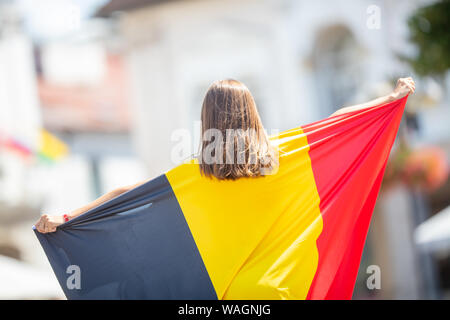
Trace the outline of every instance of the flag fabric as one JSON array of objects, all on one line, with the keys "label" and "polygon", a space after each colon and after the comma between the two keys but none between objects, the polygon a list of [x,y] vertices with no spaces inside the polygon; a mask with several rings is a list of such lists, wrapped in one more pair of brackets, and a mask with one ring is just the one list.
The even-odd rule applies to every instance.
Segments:
[{"label": "flag fabric", "polygon": [[[61,225],[54,233],[43,234],[35,232],[68,299],[347,299],[351,298],[370,221],[383,176],[386,163],[398,130],[407,97],[396,101],[332,117],[283,132],[270,138],[279,151],[279,167],[276,173],[256,178],[243,178],[233,181],[202,177],[197,162],[185,163]],[[78,270],[78,285],[74,285],[75,270]]]}]

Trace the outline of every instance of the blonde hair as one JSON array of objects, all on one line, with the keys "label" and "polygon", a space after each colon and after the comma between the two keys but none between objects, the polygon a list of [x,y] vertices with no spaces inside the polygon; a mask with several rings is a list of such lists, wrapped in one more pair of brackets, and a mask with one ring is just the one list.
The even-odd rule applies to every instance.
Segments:
[{"label": "blonde hair", "polygon": [[[254,99],[249,90],[244,84],[236,80],[229,79],[214,82],[209,88],[204,99],[201,112],[202,130],[202,140],[200,144],[199,161],[201,174],[210,177],[214,176],[218,179],[229,179],[233,180],[244,177],[257,177],[263,175],[274,168],[277,163],[274,151],[263,127]],[[211,148],[211,139],[214,134],[214,149]]]}]

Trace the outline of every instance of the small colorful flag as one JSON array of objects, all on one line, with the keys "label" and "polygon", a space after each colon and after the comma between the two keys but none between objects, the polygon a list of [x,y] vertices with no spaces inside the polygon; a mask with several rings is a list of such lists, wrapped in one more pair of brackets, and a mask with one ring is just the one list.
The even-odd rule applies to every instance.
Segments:
[{"label": "small colorful flag", "polygon": [[0,147],[12,152],[18,154],[28,161],[32,158],[34,160],[33,156],[37,156],[38,158],[47,162],[52,162],[61,158],[68,154],[68,147],[65,143],[45,129],[41,129],[39,135],[39,143],[37,149],[33,149],[11,136],[0,132]]},{"label": "small colorful flag", "polygon": [[45,129],[41,129],[40,136],[40,140],[38,149],[37,154],[40,158],[44,160],[51,161],[57,160],[63,157],[68,154],[68,148],[66,144],[58,138]]}]

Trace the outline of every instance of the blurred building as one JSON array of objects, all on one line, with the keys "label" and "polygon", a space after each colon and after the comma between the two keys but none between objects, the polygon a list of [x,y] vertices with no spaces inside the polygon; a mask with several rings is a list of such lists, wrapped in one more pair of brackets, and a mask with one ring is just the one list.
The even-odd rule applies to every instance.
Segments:
[{"label": "blurred building", "polygon": [[[62,139],[68,144],[72,154],[83,158],[89,175],[92,179],[93,194],[97,197],[116,186],[120,179],[113,183],[104,182],[110,174],[101,171],[108,161],[116,164],[116,170],[122,171],[121,176],[130,175],[129,168],[135,166],[138,173],[139,165],[136,161],[129,137],[130,125],[129,121],[130,107],[127,77],[124,71],[123,59],[121,55],[111,51],[100,38],[77,40],[67,38],[62,41],[57,41],[45,44],[39,47],[38,58],[40,69],[38,76],[38,89],[44,126],[53,132],[57,132]],[[135,174],[131,174],[130,184],[135,179],[139,179]],[[124,167],[120,168],[120,161],[124,163]]]},{"label": "blurred building", "polygon": [[[63,294],[31,228],[41,213],[59,214],[79,208],[102,194],[114,188],[144,180],[147,176],[133,150],[129,140],[129,116],[130,108],[127,77],[125,76],[122,56],[109,45],[108,34],[93,21],[63,37],[35,44],[23,28],[23,15],[15,1],[0,1],[0,265],[0,269],[6,272],[0,290],[0,298],[62,298]],[[56,161],[41,161],[39,154],[42,142],[41,129],[45,129],[65,143],[70,151],[68,155]]]},{"label": "blurred building", "polygon": [[[32,46],[30,39],[21,30],[21,17],[16,7],[9,1],[0,1],[0,12],[0,136],[3,143],[7,137],[14,137],[18,141],[31,147],[37,147],[39,136],[39,130],[42,125],[42,119],[39,110],[39,102],[35,77]],[[5,152],[2,144],[0,156],[1,180],[0,180],[2,192],[0,196],[0,200],[6,202],[10,205],[16,205],[28,201],[25,182],[26,178],[27,166],[25,162],[17,161],[17,154]]]},{"label": "blurred building", "polygon": [[[33,265],[34,255],[38,247],[37,243],[32,244],[31,220],[39,216],[40,197],[28,184],[34,168],[30,165],[25,150],[36,149],[39,143],[39,134],[42,127],[42,119],[39,108],[39,102],[34,63],[32,42],[22,30],[21,14],[13,2],[2,0],[0,4],[0,265],[1,273],[0,298],[60,298],[64,295],[53,278],[50,270]],[[24,237],[19,236],[20,231],[27,231]],[[44,256],[37,254],[39,260],[44,261]]]}]

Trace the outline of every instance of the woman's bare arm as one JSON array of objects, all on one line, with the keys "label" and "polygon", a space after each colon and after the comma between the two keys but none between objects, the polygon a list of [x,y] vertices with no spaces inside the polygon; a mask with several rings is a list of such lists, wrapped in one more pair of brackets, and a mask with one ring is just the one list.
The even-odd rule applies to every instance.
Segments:
[{"label": "woman's bare arm", "polygon": [[330,117],[342,114],[367,108],[382,104],[396,100],[410,93],[414,93],[415,89],[415,84],[412,78],[408,77],[409,78],[400,78],[397,82],[396,87],[393,92],[385,96],[372,100],[368,102],[352,106],[342,108],[333,113]]},{"label": "woman's bare arm", "polygon": [[[90,203],[67,214],[68,218],[72,219],[107,201],[112,199],[118,196],[123,193],[128,191],[144,183],[148,180],[131,185],[117,188],[103,195]],[[40,218],[35,224],[36,230],[42,233],[52,232],[56,231],[56,227],[64,223],[64,219],[62,215],[51,215],[43,214]]]},{"label": "woman's bare arm", "polygon": [[119,188],[117,188],[107,193],[96,199],[90,203],[67,214],[70,220],[103,203],[112,199],[118,196],[123,193],[128,191],[138,186],[144,182],[142,182],[137,184],[128,186],[124,186]]}]

